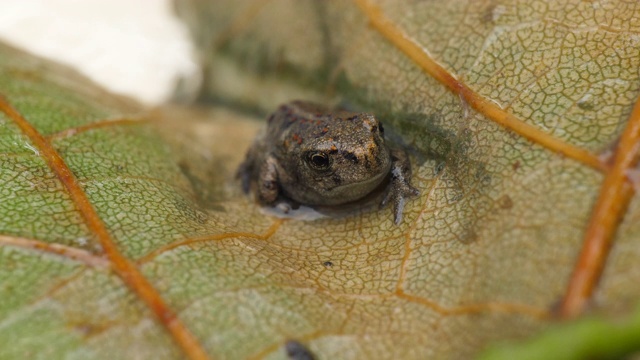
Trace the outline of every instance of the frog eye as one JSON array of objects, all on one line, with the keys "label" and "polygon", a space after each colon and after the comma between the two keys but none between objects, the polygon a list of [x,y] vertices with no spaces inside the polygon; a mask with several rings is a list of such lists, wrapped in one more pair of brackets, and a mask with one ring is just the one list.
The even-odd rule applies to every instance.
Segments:
[{"label": "frog eye", "polygon": [[317,151],[309,152],[306,157],[307,163],[312,167],[318,170],[325,170],[329,168],[330,164],[330,160],[329,155],[323,152]]}]

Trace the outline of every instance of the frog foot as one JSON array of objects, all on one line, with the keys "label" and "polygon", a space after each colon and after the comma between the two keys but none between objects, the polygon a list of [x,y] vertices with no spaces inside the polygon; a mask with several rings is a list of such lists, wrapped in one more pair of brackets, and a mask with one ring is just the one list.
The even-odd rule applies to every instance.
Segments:
[{"label": "frog foot", "polygon": [[418,196],[420,192],[419,190],[413,187],[405,177],[399,168],[393,168],[391,174],[391,178],[390,183],[387,188],[386,193],[380,205],[381,207],[385,207],[388,203],[393,202],[394,222],[398,226],[401,222],[405,203],[405,199]]},{"label": "frog foot", "polygon": [[276,209],[284,214],[290,214],[288,213],[292,210],[292,206],[290,203],[286,202],[280,202],[275,205],[275,207]]}]

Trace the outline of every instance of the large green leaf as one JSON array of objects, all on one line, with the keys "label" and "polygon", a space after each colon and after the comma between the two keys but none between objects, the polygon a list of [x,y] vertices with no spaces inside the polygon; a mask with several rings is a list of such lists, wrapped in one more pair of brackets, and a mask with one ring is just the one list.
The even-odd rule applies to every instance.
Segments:
[{"label": "large green leaf", "polygon": [[[559,155],[501,127],[464,103],[368,25],[367,14],[348,1],[181,1],[177,3],[200,45],[207,75],[202,96],[235,109],[163,109],[144,117],[160,120],[143,125],[137,107],[105,93],[70,72],[6,47],[0,47],[0,90],[6,100],[0,118],[1,187],[0,205],[0,298],[0,358],[44,357],[51,358],[179,358],[185,350],[195,359],[201,347],[213,358],[284,357],[283,345],[288,338],[303,342],[320,358],[467,358],[494,340],[521,338],[547,327],[549,311],[565,290],[603,174],[581,162]],[[616,143],[639,92],[638,24],[625,20],[640,16],[634,8],[586,2],[556,8],[546,3],[388,2],[380,3],[386,16],[450,72],[483,96],[521,119],[570,144],[599,154]],[[346,217],[315,220],[280,220],[266,214],[241,193],[232,175],[260,125],[236,110],[268,111],[281,102],[300,97],[375,111],[413,149],[414,182],[423,195],[407,204],[404,223],[394,227],[390,210],[361,209]],[[637,300],[638,205],[635,201],[622,224],[597,297],[597,308],[602,314],[626,313]],[[63,177],[67,168],[78,181],[74,183]],[[24,131],[29,123],[37,132]]]}]

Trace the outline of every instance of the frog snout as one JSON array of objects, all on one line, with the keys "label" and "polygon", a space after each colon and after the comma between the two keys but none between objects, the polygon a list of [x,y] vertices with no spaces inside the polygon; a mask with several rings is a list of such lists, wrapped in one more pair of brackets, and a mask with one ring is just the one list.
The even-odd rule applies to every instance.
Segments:
[{"label": "frog snout", "polygon": [[360,163],[366,170],[370,171],[374,171],[380,167],[385,158],[385,154],[382,150],[386,148],[380,146],[379,142],[372,142],[362,149],[362,150],[359,154]]},{"label": "frog snout", "polygon": [[371,131],[371,133],[376,134],[383,134],[384,130],[381,123],[376,119],[372,116],[371,116],[367,118],[362,123],[365,128]]}]

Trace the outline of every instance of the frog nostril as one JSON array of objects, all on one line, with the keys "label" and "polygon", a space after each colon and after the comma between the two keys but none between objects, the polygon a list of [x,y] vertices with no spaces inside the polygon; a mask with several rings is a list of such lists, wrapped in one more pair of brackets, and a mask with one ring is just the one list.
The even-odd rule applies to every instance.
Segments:
[{"label": "frog nostril", "polygon": [[382,136],[384,133],[384,129],[382,123],[378,123],[372,126],[371,127],[371,132],[374,133],[379,132]]},{"label": "frog nostril", "polygon": [[348,160],[355,164],[358,164],[359,161],[357,156],[352,152],[347,152],[345,153],[344,153],[343,157]]}]

